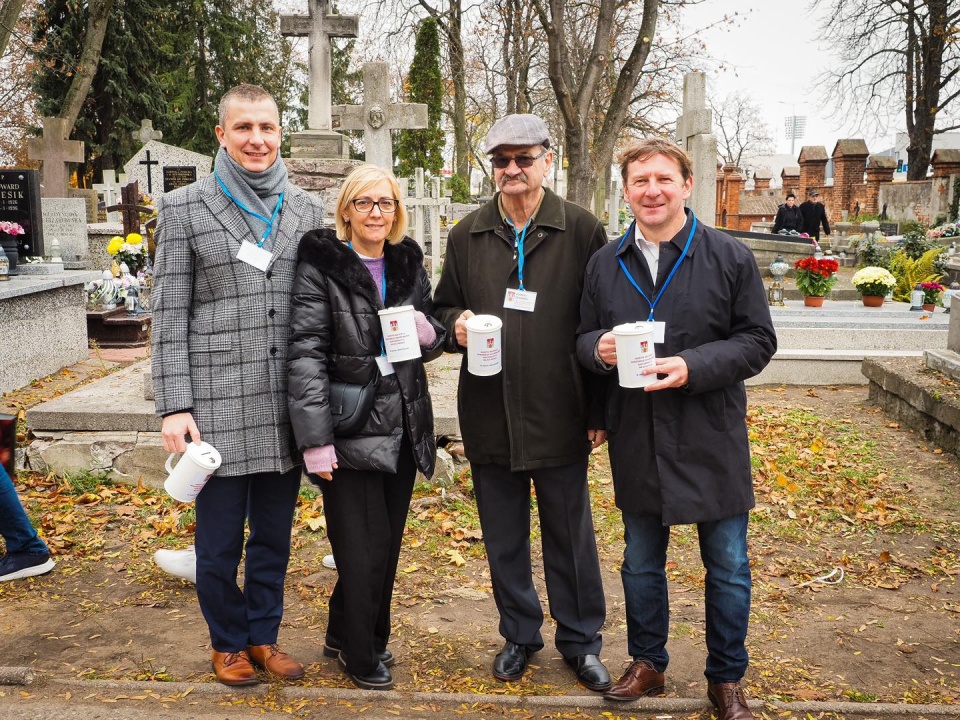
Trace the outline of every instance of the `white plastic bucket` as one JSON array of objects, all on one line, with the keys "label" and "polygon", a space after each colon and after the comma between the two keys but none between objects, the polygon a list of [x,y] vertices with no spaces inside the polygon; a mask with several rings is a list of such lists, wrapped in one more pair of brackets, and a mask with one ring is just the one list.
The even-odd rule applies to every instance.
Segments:
[{"label": "white plastic bucket", "polygon": [[637,322],[618,325],[612,331],[615,339],[619,385],[625,388],[640,388],[654,383],[657,379],[656,373],[643,376],[642,371],[647,368],[655,367],[654,324]]},{"label": "white plastic bucket", "polygon": [[422,356],[417,334],[415,319],[415,309],[411,304],[383,309],[378,312],[380,319],[385,348],[388,361],[392,363],[416,359]]},{"label": "white plastic bucket", "polygon": [[490,315],[476,315],[466,320],[467,340],[468,372],[478,376],[488,376],[497,374],[501,371],[502,355],[502,346],[501,339],[502,321],[498,317]]},{"label": "white plastic bucket", "polygon": [[218,451],[206,442],[188,444],[186,450],[174,468],[172,462],[177,453],[169,455],[165,465],[168,475],[163,486],[169,495],[180,502],[190,502],[194,501],[216,469],[220,467],[222,460]]}]

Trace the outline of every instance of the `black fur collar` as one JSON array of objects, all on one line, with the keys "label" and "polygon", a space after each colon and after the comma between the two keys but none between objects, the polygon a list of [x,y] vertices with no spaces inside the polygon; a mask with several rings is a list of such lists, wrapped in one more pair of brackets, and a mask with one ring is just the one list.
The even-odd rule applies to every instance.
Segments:
[{"label": "black fur collar", "polygon": [[[356,253],[344,242],[339,239],[333,229],[324,228],[307,232],[300,241],[298,252],[299,260],[315,267],[329,279],[366,298],[373,307],[381,307],[380,290]],[[384,251],[387,285],[387,306],[396,305],[408,298],[415,285],[419,271],[423,264],[423,254],[418,245],[410,237],[405,237],[399,244],[385,243]]]}]

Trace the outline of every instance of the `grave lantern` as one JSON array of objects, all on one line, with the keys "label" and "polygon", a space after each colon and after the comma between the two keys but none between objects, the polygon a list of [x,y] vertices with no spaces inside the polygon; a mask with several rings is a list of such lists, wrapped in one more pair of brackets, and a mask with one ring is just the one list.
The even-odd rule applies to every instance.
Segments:
[{"label": "grave lantern", "polygon": [[912,291],[911,290],[910,297],[911,306],[908,310],[912,311],[922,311],[923,307],[922,306],[924,302],[925,294],[919,282],[917,283]]},{"label": "grave lantern", "polygon": [[783,280],[786,274],[789,269],[789,265],[779,253],[769,267],[769,270],[773,278],[768,291],[768,304],[771,306],[784,306],[784,297]]}]

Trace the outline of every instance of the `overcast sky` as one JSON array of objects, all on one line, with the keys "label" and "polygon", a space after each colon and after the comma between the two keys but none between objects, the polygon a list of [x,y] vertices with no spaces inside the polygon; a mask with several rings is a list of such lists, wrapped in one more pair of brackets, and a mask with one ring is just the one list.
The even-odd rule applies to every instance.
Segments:
[{"label": "overcast sky", "polygon": [[805,145],[824,145],[829,154],[839,138],[862,137],[872,153],[892,147],[896,127],[904,124],[899,116],[886,135],[868,136],[854,125],[832,116],[833,107],[824,89],[816,87],[815,80],[830,63],[833,55],[819,38],[819,17],[810,12],[808,0],[754,0],[752,9],[740,9],[751,5],[741,0],[707,0],[701,5],[685,10],[685,23],[690,29],[706,27],[726,14],[739,13],[735,24],[707,30],[699,34],[711,55],[727,64],[721,70],[715,66],[704,68],[708,75],[708,96],[719,98],[737,90],[747,91],[759,106],[776,142],[777,152],[790,153],[791,143],[784,130],[784,118],[791,115],[806,116],[805,137],[795,140],[795,155]]}]

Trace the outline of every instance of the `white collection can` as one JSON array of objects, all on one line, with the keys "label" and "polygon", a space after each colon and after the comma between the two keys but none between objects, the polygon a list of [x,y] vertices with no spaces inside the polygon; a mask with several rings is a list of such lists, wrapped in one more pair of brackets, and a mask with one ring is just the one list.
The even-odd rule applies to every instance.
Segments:
[{"label": "white collection can", "polygon": [[472,374],[479,376],[488,376],[497,374],[501,371],[502,355],[502,344],[501,340],[502,322],[500,318],[492,315],[476,315],[465,320],[468,338],[467,346],[468,366],[468,371]]},{"label": "white collection can", "polygon": [[377,312],[380,318],[385,349],[388,361],[392,363],[416,359],[422,356],[417,334],[415,319],[415,308],[411,305],[387,308]]},{"label": "white collection can", "polygon": [[612,329],[616,345],[619,386],[626,388],[640,388],[654,383],[657,379],[656,373],[645,375],[641,373],[645,369],[655,367],[654,327],[653,323],[636,322],[618,325]]}]

